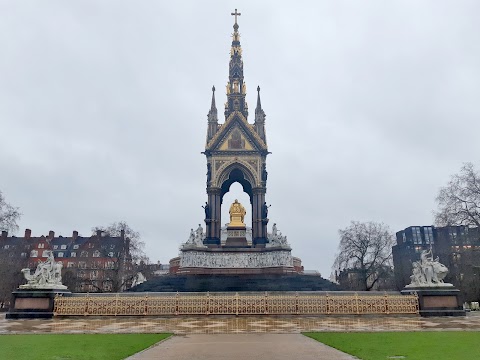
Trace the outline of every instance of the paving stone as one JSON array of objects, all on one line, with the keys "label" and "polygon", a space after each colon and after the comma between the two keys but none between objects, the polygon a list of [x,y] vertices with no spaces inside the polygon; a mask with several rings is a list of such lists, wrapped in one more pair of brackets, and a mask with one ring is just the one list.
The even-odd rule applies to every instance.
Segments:
[{"label": "paving stone", "polygon": [[350,360],[356,358],[299,334],[220,334],[216,335],[196,334],[195,335],[175,336],[147,350],[128,358],[128,360],[151,360],[155,359],[170,360],[222,360],[226,359],[233,360],[290,360],[294,359],[303,360]]},{"label": "paving stone", "polygon": [[282,316],[240,316],[166,317],[76,317],[56,318],[49,320],[34,319],[14,320],[6,320],[3,315],[0,319],[0,334],[17,333],[148,333],[170,332],[177,334],[201,334],[282,333],[297,333],[311,331],[337,331],[341,332],[350,331],[407,331],[480,330],[480,312],[471,312],[465,317],[435,317],[423,318],[419,316],[315,316],[308,317]]}]

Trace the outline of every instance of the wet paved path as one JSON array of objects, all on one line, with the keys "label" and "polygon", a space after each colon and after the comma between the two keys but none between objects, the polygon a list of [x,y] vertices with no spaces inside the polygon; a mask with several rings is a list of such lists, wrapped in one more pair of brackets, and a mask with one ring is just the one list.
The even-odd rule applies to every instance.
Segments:
[{"label": "wet paved path", "polygon": [[170,332],[178,335],[187,334],[288,333],[298,333],[306,331],[411,331],[438,330],[473,330],[480,331],[480,312],[471,312],[465,317],[442,317],[422,318],[418,316],[348,316],[343,317],[335,316],[307,317],[280,317],[276,316],[240,317],[231,316],[225,317],[214,316],[194,317],[173,317],[169,318],[151,317],[80,317],[56,318],[49,320],[5,320],[4,315],[0,315],[0,334],[17,333],[149,333]]},{"label": "wet paved path", "polygon": [[198,334],[175,336],[162,342],[147,350],[126,359],[129,360],[151,360],[155,359],[170,360],[222,360],[226,359],[233,360],[264,360],[268,359],[283,360],[297,359],[302,360],[348,360],[356,358],[299,334],[218,334],[214,335]]}]

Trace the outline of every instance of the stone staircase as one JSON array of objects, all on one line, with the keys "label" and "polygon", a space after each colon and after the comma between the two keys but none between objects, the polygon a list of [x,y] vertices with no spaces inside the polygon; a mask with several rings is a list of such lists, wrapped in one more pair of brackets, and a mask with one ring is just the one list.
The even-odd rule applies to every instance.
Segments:
[{"label": "stone staircase", "polygon": [[337,285],[319,276],[294,274],[288,275],[246,275],[171,275],[156,277],[149,280],[129,290],[133,292],[222,292],[265,291],[336,291],[340,290]]}]

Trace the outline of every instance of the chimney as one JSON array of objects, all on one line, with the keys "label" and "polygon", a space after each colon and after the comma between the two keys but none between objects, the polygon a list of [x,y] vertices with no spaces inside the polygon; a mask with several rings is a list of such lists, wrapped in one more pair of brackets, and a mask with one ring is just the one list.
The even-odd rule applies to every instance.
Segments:
[{"label": "chimney", "polygon": [[102,232],[102,230],[98,230],[96,231],[97,237],[97,238],[101,238]]},{"label": "chimney", "polygon": [[125,237],[125,231],[123,228],[120,233],[121,238],[124,239]]},{"label": "chimney", "polygon": [[6,231],[2,231],[1,234],[1,239],[4,240],[7,238],[8,234],[8,232]]},{"label": "chimney", "polygon": [[72,236],[73,240],[76,240],[78,237],[78,231],[74,230]]},{"label": "chimney", "polygon": [[24,238],[27,240],[31,238],[31,229],[25,229],[25,233]]},{"label": "chimney", "polygon": [[55,234],[55,232],[51,230],[49,232],[48,239],[51,240],[54,238]]}]

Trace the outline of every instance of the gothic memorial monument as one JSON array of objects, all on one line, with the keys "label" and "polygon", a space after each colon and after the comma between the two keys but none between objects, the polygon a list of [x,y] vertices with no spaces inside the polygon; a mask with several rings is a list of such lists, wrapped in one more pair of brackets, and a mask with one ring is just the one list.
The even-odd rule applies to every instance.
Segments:
[{"label": "gothic memorial monument", "polygon": [[[226,87],[227,102],[224,109],[225,121],[220,125],[215,100],[215,87],[213,87],[211,107],[207,117],[207,133],[204,153],[207,161],[206,188],[208,199],[203,207],[205,212],[205,232],[200,224],[195,232],[192,228],[188,241],[182,245],[180,256],[171,261],[171,271],[178,274],[258,274],[273,273],[280,274],[297,273],[302,271],[300,259],[291,257],[291,248],[274,224],[271,234],[267,232],[268,218],[268,206],[265,198],[267,190],[267,167],[266,163],[268,152],[265,125],[265,114],[262,108],[260,98],[260,88],[257,86],[257,100],[253,124],[248,122],[248,106],[246,101],[247,87],[244,79],[242,53],[237,17],[241,14],[234,10],[235,21],[230,52],[229,77]],[[240,204],[237,199],[233,204],[223,204],[224,196],[235,182],[240,183],[250,199],[250,204]],[[230,219],[227,225],[222,228],[221,210],[222,206],[229,206]],[[252,225],[244,223],[245,215],[251,211]]]}]

